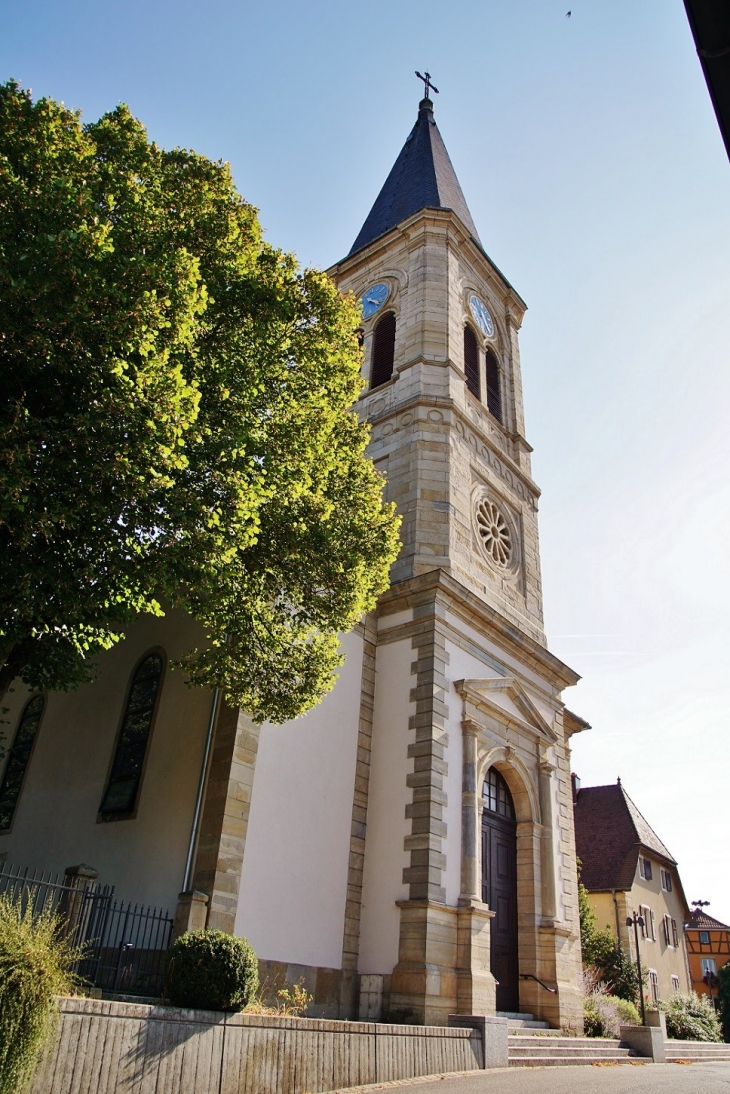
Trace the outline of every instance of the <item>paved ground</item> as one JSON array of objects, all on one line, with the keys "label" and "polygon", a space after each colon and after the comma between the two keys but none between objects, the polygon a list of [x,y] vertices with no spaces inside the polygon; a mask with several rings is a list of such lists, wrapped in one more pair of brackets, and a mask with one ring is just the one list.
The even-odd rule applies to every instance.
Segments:
[{"label": "paved ground", "polygon": [[[381,1090],[412,1089],[414,1094],[595,1094],[706,1094],[730,1094],[730,1062],[682,1064],[644,1064],[609,1066],[546,1067],[498,1069],[476,1073],[448,1075],[441,1077],[416,1079],[357,1088],[365,1094]],[[339,1094],[356,1094],[353,1089]]]}]

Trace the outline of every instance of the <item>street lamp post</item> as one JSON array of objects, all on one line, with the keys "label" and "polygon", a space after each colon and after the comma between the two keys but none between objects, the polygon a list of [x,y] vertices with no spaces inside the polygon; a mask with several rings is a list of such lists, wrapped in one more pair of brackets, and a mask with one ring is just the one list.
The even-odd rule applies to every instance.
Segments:
[{"label": "street lamp post", "polygon": [[642,1025],[646,1027],[645,999],[644,1001],[642,974],[640,956],[638,927],[644,927],[644,917],[632,911],[631,916],[627,917],[626,923],[629,928],[633,925],[635,934],[637,968],[638,974]]}]

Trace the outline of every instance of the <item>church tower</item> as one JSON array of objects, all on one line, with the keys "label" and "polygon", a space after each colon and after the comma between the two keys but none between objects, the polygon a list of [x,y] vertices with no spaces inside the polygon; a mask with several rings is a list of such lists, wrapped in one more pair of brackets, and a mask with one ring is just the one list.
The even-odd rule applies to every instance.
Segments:
[{"label": "church tower", "polygon": [[392,585],[368,626],[372,633],[373,697],[370,733],[360,734],[362,839],[348,889],[349,932],[360,973],[383,992],[385,1013],[428,1023],[445,1023],[448,1013],[532,1012],[558,1026],[582,1030],[579,936],[568,739],[586,724],[565,710],[559,694],[579,677],[547,651],[544,634],[537,525],[538,489],[531,477],[530,446],[525,438],[518,332],[527,306],[484,250],[427,98],[420,102],[417,120],[348,256],[329,271],[340,287],[362,299],[365,390],[359,408],[372,426],[370,454],[387,481],[387,496],[402,514],[402,551],[392,570]]}]

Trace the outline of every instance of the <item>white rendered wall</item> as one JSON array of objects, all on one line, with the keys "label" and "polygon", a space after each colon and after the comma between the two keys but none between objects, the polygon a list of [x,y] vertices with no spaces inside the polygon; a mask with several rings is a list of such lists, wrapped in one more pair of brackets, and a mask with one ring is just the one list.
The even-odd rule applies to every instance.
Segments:
[{"label": "white rendered wall", "polygon": [[[407,749],[414,736],[407,726],[413,709],[409,700],[413,679],[411,672],[414,653],[409,638],[403,641],[378,645],[376,657],[376,684],[360,935],[359,971],[364,974],[390,974],[398,960],[400,913],[395,901],[408,898],[408,887],[402,883],[403,869],[409,865],[410,856],[404,849],[404,840],[410,829],[410,821],[405,818],[405,808],[413,793],[406,785],[407,776],[413,769],[413,760],[408,758]],[[393,617],[387,617],[379,622],[387,625]]]},{"label": "white rendered wall", "polygon": [[342,639],[346,660],[335,688],[314,711],[281,726],[264,725],[261,730],[247,832],[235,933],[247,937],[260,959],[333,968],[341,968],[362,674],[363,637],[354,631]]},{"label": "white rendered wall", "polygon": [[[149,742],[136,818],[98,823],[97,816],[110,767],[131,675],[140,658],[152,648],[162,647],[169,658],[179,657],[200,642],[200,633],[191,619],[180,612],[170,611],[165,618],[143,617],[128,630],[127,639],[100,656],[99,678],[73,693],[49,693],[10,832],[0,835],[0,855],[11,863],[60,872],[67,866],[84,863],[98,869],[101,882],[115,885],[119,897],[160,906],[174,912],[182,881],[212,694],[185,686],[183,673],[166,668],[156,719]],[[9,735],[13,734],[28,691],[22,685],[6,699]]]}]

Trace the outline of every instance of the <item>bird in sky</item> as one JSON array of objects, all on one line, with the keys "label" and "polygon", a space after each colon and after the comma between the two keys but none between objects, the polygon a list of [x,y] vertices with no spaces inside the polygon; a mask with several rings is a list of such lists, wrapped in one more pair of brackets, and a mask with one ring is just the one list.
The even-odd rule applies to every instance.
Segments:
[{"label": "bird in sky", "polygon": [[570,11],[566,12],[566,18],[571,18],[572,14],[572,10],[568,10]]}]

